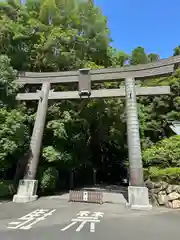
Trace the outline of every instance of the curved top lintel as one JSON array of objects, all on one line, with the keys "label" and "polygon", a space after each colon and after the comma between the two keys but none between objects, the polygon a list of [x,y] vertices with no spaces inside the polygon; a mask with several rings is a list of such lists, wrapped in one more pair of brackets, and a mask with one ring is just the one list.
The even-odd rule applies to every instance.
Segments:
[{"label": "curved top lintel", "polygon": [[[171,74],[174,70],[174,65],[178,63],[180,63],[180,55],[176,56],[175,56],[153,62],[152,63],[136,65],[132,66],[128,66],[113,68],[100,69],[92,70],[90,72],[92,81],[105,81],[109,80],[122,79],[128,77],[140,78],[157,76]],[[63,72],[22,72],[18,73],[18,78],[16,81],[19,83],[25,84],[25,83],[29,84],[33,84],[35,83],[39,84],[45,81],[50,81],[51,83],[62,82],[78,82],[79,72],[80,71],[65,71]]]}]

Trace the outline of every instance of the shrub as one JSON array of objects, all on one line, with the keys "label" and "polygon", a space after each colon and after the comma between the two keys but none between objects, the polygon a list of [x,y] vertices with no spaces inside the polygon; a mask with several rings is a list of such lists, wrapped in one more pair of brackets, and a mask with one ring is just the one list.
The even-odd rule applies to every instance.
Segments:
[{"label": "shrub", "polygon": [[56,185],[58,177],[58,170],[57,172],[56,168],[50,167],[46,169],[42,174],[40,180],[40,191],[42,194],[46,194],[51,193],[56,189]]},{"label": "shrub", "polygon": [[142,169],[144,170],[144,180],[147,181],[145,180],[149,179],[149,169],[147,168]]},{"label": "shrub", "polygon": [[4,198],[13,196],[14,193],[15,195],[15,190],[12,183],[9,181],[2,181],[4,180],[0,181],[0,198]]},{"label": "shrub", "polygon": [[164,181],[170,184],[180,184],[180,168],[171,168],[159,169],[155,167],[150,167],[147,172],[147,168],[145,171],[146,172],[145,176],[145,179],[150,179],[150,180],[155,182]]},{"label": "shrub", "polygon": [[159,141],[158,143],[149,148],[142,152],[144,153],[142,154],[144,167],[156,166],[156,167],[160,168],[179,167],[180,167],[180,136],[175,136]]}]

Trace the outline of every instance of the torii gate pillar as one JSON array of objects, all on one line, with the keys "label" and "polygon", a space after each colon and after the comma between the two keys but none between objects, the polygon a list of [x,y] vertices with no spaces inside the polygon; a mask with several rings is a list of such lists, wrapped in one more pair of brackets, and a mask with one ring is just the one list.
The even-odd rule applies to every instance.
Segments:
[{"label": "torii gate pillar", "polygon": [[34,126],[30,144],[30,155],[28,161],[27,167],[24,178],[23,180],[20,180],[18,189],[17,193],[13,198],[13,202],[20,203],[35,201],[38,197],[36,194],[37,190],[38,182],[39,181],[35,180],[38,164],[41,147],[42,140],[46,118],[47,111],[48,107],[48,100],[50,89],[50,82],[45,82],[47,83],[43,83],[40,97],[37,112]]},{"label": "torii gate pillar", "polygon": [[128,188],[128,199],[129,201],[127,205],[131,207],[133,209],[145,209],[149,210],[153,207],[149,204],[149,197],[148,190],[144,185],[143,169],[141,151],[140,139],[139,126],[137,106],[135,86],[135,82],[133,78],[126,78],[125,80],[126,102],[126,115],[127,129],[128,151],[130,180],[130,184]]}]

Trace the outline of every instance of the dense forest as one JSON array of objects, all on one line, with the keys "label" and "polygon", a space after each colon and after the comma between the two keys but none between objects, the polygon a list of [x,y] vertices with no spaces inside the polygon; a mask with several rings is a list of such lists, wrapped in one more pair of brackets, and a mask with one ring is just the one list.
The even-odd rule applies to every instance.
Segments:
[{"label": "dense forest", "polygon": [[[27,0],[22,2],[18,0],[0,1],[0,131],[0,185],[4,190],[0,192],[0,195],[10,194],[6,187],[11,182],[16,185],[23,176],[23,165],[27,156],[28,149],[37,107],[37,102],[21,102],[15,101],[15,96],[20,89],[14,82],[18,71],[53,72],[57,71],[76,70],[86,67],[95,68],[117,67],[127,65],[133,65],[155,61],[161,57],[154,53],[147,54],[142,46],[137,46],[130,55],[111,47],[110,34],[107,25],[107,19],[93,3],[93,1],[51,0]],[[56,101],[49,101],[46,128],[44,133],[42,151],[37,176],[39,183],[39,191],[43,193],[72,187],[72,175],[74,179],[74,187],[84,184],[91,184],[94,180],[92,171],[97,170],[96,183],[116,183],[121,184],[122,180],[126,178],[128,165],[127,156],[126,126],[124,100],[119,98],[106,100]],[[171,96],[144,97],[138,98],[138,104],[143,162],[146,175],[150,175],[155,178],[170,176],[174,178],[179,171],[180,161],[180,137],[173,134],[167,124],[167,120],[180,120],[180,72],[178,68],[175,73],[170,77],[146,80],[137,84],[149,86],[160,85],[171,85]],[[119,87],[119,83],[108,82],[102,86],[109,88],[113,86]],[[180,55],[180,45],[172,49],[172,55]],[[56,89],[74,89],[74,86],[57,85]]]}]

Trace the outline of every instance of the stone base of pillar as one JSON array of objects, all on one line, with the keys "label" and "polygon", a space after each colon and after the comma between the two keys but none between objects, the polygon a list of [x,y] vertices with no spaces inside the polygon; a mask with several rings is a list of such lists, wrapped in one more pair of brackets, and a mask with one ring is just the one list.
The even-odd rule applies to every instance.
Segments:
[{"label": "stone base of pillar", "polygon": [[14,195],[13,200],[13,202],[19,203],[23,203],[30,202],[37,200],[38,196],[36,194],[37,190],[38,182],[37,180],[20,180],[19,183],[18,190],[16,195]]},{"label": "stone base of pillar", "polygon": [[128,201],[127,206],[134,210],[150,210],[152,209],[152,205],[150,205],[149,201],[149,197],[148,188],[144,187],[133,186],[129,186],[128,189]]}]

